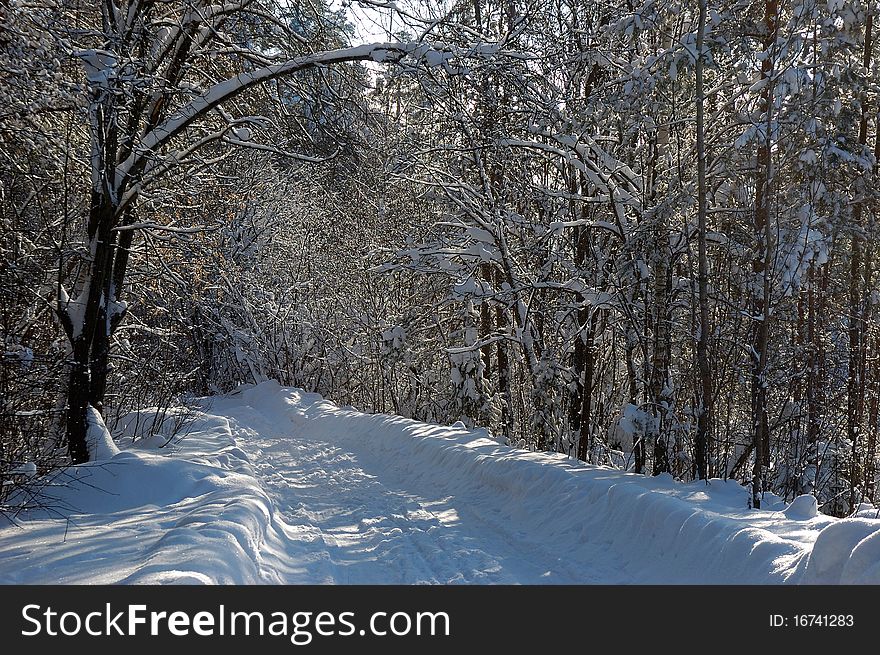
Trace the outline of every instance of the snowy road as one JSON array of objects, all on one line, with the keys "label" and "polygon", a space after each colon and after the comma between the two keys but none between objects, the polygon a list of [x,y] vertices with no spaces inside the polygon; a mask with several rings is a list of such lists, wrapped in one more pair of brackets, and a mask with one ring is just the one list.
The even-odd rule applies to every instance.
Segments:
[{"label": "snowy road", "polygon": [[[817,513],[815,499],[804,495],[789,505],[769,497],[762,511],[747,508],[748,490],[732,481],[715,480],[681,484],[667,475],[648,477],[581,463],[564,456],[511,449],[478,430],[421,423],[395,416],[366,414],[336,406],[318,396],[269,382],[205,401],[184,439],[171,448],[161,448],[167,437],[123,438],[102,459],[60,471],[37,497],[21,499],[34,509],[18,511],[14,526],[0,515],[0,583],[362,584],[476,583],[495,584],[697,584],[880,583],[880,521],[873,507],[843,521]],[[121,429],[127,435],[139,432],[137,418],[151,420],[153,412],[135,413]]]},{"label": "snowy road", "polygon": [[369,446],[351,435],[338,434],[331,440],[318,439],[275,415],[268,421],[265,414],[247,406],[230,409],[231,427],[284,520],[285,550],[266,553],[267,561],[287,584],[320,582],[346,584],[377,583],[405,584],[430,583],[507,583],[512,584],[626,582],[630,578],[609,566],[607,555],[596,559],[605,565],[586,567],[566,562],[564,556],[529,538],[528,527],[505,518],[493,494],[470,495],[430,484],[370,452]]}]

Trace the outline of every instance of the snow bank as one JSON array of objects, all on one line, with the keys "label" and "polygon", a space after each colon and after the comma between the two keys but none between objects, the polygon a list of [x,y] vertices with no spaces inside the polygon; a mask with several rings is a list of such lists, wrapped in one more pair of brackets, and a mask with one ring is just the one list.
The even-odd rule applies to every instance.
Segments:
[{"label": "snow bank", "polygon": [[205,416],[192,430],[189,443],[169,457],[146,451],[114,451],[108,433],[93,415],[90,431],[99,461],[70,467],[55,477],[36,499],[42,508],[21,513],[16,519],[17,525],[0,529],[0,584],[102,584],[125,583],[247,584],[280,582],[271,571],[261,566],[261,548],[279,538],[273,504],[254,477],[244,453],[234,445],[228,422],[221,417]]},{"label": "snow bank", "polygon": [[880,584],[880,524],[879,520],[854,518],[841,520],[826,527],[820,532],[810,555],[803,582],[813,584]]},{"label": "snow bank", "polygon": [[372,459],[374,468],[404,471],[407,480],[420,479],[423,484],[453,494],[485,499],[498,523],[518,526],[522,540],[549,544],[563,558],[588,564],[599,548],[639,583],[750,584],[778,583],[849,584],[878,584],[880,574],[880,519],[837,520],[817,513],[814,499],[800,497],[783,511],[749,510],[746,506],[748,491],[734,483],[715,480],[705,483],[679,484],[667,475],[650,478],[580,463],[564,456],[515,450],[458,425],[451,427],[426,424],[394,416],[365,414],[337,407],[316,395],[282,388],[272,382],[241,391],[239,402],[250,405],[267,416],[284,416],[298,429],[315,437],[343,443]]}]

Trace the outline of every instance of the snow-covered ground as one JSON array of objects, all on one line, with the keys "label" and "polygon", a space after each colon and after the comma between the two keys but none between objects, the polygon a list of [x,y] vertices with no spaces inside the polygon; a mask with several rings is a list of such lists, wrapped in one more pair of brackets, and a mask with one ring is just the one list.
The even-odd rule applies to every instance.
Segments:
[{"label": "snow-covered ground", "polygon": [[393,416],[364,414],[339,408],[317,396],[269,382],[222,398],[207,399],[188,435],[173,448],[156,449],[157,440],[141,440],[117,453],[104,447],[105,460],[69,468],[42,493],[47,509],[25,512],[0,527],[0,582],[5,583],[652,583],[744,584],[751,583],[880,583],[880,518],[866,508],[858,517],[840,520],[817,514],[811,497],[759,511],[746,509],[748,491],[731,482],[680,484],[665,476],[649,478],[581,464],[562,456],[523,452],[499,444],[480,431],[424,424]]}]

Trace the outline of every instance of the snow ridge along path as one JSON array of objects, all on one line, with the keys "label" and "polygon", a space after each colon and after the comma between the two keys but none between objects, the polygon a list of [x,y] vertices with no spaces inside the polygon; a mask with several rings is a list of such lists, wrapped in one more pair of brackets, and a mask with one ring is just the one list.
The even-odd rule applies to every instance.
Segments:
[{"label": "snow ridge along path", "polygon": [[667,476],[649,478],[579,463],[563,456],[516,450],[499,444],[480,430],[430,425],[389,415],[368,415],[333,405],[318,396],[268,382],[219,398],[204,400],[203,413],[174,451],[155,449],[156,439],[140,440],[105,460],[69,468],[42,495],[50,510],[23,512],[15,525],[0,526],[0,583],[324,583],[651,584],[880,583],[880,521],[873,510],[843,521],[819,514],[809,496],[769,510],[747,510],[748,491],[732,482],[678,484]]}]

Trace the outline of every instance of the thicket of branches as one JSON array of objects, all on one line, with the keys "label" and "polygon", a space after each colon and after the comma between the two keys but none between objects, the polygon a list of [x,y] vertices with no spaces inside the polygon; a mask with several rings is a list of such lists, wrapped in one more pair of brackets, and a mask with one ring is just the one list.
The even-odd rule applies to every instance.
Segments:
[{"label": "thicket of branches", "polygon": [[[353,26],[323,3],[244,0],[221,6],[198,0],[106,0],[101,10],[75,0],[32,0],[0,8],[0,168],[3,259],[0,476],[7,491],[31,475],[83,458],[74,447],[78,404],[97,406],[110,426],[130,410],[163,407],[270,378],[323,393],[339,403],[432,421],[484,426],[513,446],[567,453],[584,461],[684,479],[728,477],[750,484],[755,507],[766,490],[787,498],[813,492],[827,513],[843,515],[876,498],[880,386],[877,257],[878,63],[876,2],[661,0],[623,4],[566,0],[397,3],[380,14],[389,30],[386,47],[351,51]],[[156,131],[203,102],[222,83],[297,59],[311,62],[225,97],[166,140]],[[108,268],[89,323],[88,296],[100,256],[98,233],[113,236]],[[83,332],[92,330],[86,358],[76,356]],[[156,53],[173,41],[176,55]],[[107,388],[94,389],[103,370]]]}]

